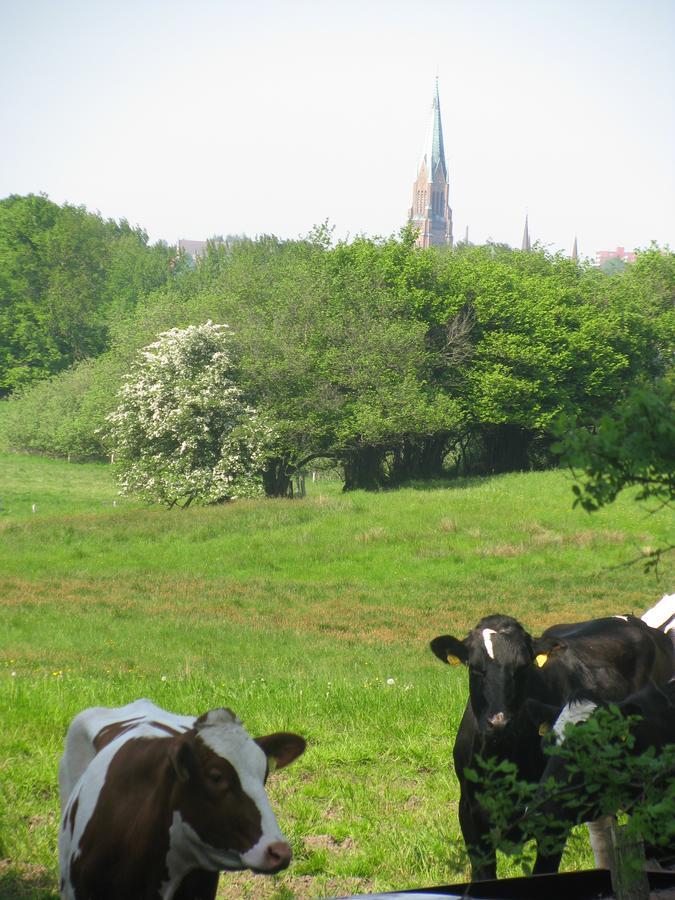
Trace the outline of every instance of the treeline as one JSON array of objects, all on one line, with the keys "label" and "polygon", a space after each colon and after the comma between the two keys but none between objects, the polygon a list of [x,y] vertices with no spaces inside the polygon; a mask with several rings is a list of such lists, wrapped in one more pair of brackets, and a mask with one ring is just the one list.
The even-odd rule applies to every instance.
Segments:
[{"label": "treeline", "polygon": [[543,250],[525,253],[499,245],[461,246],[452,251],[417,249],[409,230],[394,238],[333,243],[326,228],[318,228],[305,240],[235,239],[214,245],[196,267],[183,266],[138,298],[117,301],[110,295],[105,322],[104,352],[10,398],[1,415],[12,446],[72,456],[106,456],[106,416],[117,406],[116,394],[139,349],[170,328],[211,321],[230,325],[237,384],[248,402],[276,427],[276,451],[267,460],[263,480],[268,495],[285,495],[293,473],[320,457],[341,466],[347,488],[374,488],[451,473],[487,473],[551,465],[555,420],[564,412],[583,422],[595,422],[635,385],[661,377],[671,363],[675,328],[675,255],[653,247],[640,254],[636,263],[614,277]]},{"label": "treeline", "polygon": [[111,322],[129,313],[141,296],[166,283],[170,273],[170,262],[176,251],[164,244],[148,245],[148,237],[140,228],[133,228],[125,221],[115,222],[70,205],[59,206],[42,195],[13,196],[0,200],[0,397],[18,388],[59,372],[82,360],[100,355],[109,346]]}]

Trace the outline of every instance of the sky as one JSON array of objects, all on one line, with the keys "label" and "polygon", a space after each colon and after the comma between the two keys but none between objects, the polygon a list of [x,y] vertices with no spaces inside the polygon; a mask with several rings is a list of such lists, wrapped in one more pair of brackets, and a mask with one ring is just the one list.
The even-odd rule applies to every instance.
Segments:
[{"label": "sky", "polygon": [[66,202],[144,227],[152,240],[204,239],[215,235],[268,233],[295,239],[328,219],[336,238],[395,234],[406,221],[438,76],[455,239],[492,240],[520,246],[526,213],[532,238],[551,250],[569,253],[576,234],[581,256],[592,256],[600,249],[645,247],[652,241],[675,248],[675,0],[289,0],[94,0],[0,0],[0,196],[44,192],[57,203]]}]

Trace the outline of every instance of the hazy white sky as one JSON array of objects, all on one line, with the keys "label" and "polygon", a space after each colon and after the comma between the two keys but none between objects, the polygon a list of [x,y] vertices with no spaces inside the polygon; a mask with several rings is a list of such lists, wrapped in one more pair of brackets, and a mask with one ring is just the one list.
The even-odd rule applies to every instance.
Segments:
[{"label": "hazy white sky", "polygon": [[0,194],[38,192],[144,226],[152,239],[204,238],[219,233],[273,234],[294,238],[327,218],[338,236],[391,234],[405,222],[437,73],[457,239],[468,224],[473,242],[489,238],[519,246],[527,209],[532,238],[568,253],[576,232],[583,256],[620,244],[629,249],[655,241],[675,247],[675,0],[307,0],[183,0],[0,0]]}]

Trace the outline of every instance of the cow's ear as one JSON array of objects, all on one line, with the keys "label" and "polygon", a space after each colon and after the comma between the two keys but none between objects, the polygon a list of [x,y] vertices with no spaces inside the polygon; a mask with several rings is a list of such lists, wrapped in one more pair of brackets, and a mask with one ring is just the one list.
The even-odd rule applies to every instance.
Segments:
[{"label": "cow's ear", "polygon": [[538,727],[539,734],[542,736],[548,732],[556,720],[560,712],[560,708],[537,700],[532,698],[528,698],[525,704],[527,713],[532,722]]},{"label": "cow's ear", "polygon": [[466,664],[468,660],[468,649],[463,641],[449,635],[442,635],[433,639],[430,643],[430,647],[433,653],[442,661],[451,665]]},{"label": "cow's ear", "polygon": [[287,766],[302,754],[306,747],[305,739],[294,733],[280,732],[256,738],[256,742],[266,754],[270,771]]},{"label": "cow's ear", "polygon": [[196,759],[193,748],[188,738],[184,737],[173,739],[169,751],[169,758],[172,766],[179,780],[187,782],[195,771],[196,763]]},{"label": "cow's ear", "polygon": [[538,667],[542,667],[561,653],[566,649],[567,644],[559,639],[554,637],[538,637],[533,642],[533,654],[535,662]]},{"label": "cow's ear", "polygon": [[638,704],[629,700],[628,702],[621,702],[616,705],[624,718],[628,718],[630,716],[637,716],[643,719],[644,712]]}]

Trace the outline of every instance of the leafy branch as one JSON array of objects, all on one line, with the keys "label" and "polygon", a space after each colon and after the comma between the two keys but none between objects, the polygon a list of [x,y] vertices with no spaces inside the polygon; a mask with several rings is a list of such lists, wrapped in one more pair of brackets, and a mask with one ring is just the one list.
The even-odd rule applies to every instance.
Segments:
[{"label": "leafy branch", "polygon": [[656,847],[672,846],[675,836],[675,745],[668,745],[657,752],[652,747],[640,755],[634,752],[634,739],[631,729],[640,717],[622,717],[617,708],[600,709],[586,722],[569,729],[562,744],[547,743],[545,751],[558,765],[548,767],[554,774],[538,784],[531,784],[519,778],[515,764],[509,761],[479,760],[476,769],[467,771],[467,777],[479,786],[477,795],[491,822],[490,842],[493,847],[514,857],[521,868],[526,868],[531,858],[526,846],[528,840],[535,838],[544,853],[554,852],[563,846],[572,825],[604,816],[630,815],[627,828],[630,833]]}]

